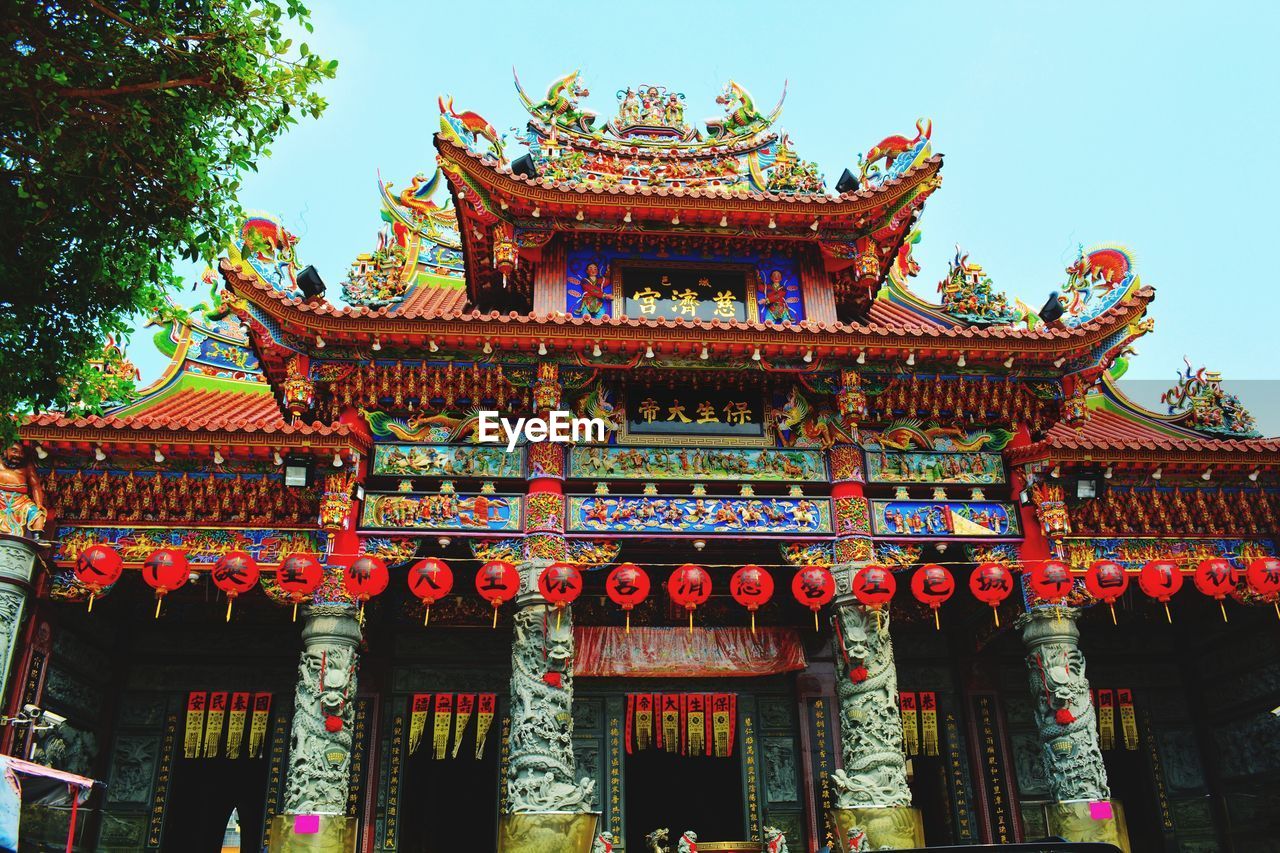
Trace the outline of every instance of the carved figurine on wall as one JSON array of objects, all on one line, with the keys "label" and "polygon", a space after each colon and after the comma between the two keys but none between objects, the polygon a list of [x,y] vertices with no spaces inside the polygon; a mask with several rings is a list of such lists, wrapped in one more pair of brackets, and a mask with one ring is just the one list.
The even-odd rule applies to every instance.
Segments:
[{"label": "carved figurine on wall", "polygon": [[7,447],[0,459],[0,533],[16,536],[31,536],[44,530],[47,519],[47,504],[42,486],[34,467],[24,447],[20,444],[15,443]]}]

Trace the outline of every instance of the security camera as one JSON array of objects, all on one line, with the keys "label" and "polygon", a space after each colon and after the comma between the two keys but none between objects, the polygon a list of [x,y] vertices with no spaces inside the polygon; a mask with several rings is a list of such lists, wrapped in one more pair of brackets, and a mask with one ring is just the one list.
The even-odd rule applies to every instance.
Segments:
[{"label": "security camera", "polygon": [[22,715],[29,719],[37,721],[43,717],[44,711],[37,705],[28,703],[23,706],[22,711]]},{"label": "security camera", "polygon": [[55,712],[44,710],[42,723],[51,727],[57,727],[67,723],[67,718]]}]

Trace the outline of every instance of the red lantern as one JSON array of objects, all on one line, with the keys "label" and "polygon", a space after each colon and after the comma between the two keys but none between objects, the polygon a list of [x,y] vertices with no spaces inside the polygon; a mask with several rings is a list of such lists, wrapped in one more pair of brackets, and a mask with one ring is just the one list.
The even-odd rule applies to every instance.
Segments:
[{"label": "red lantern", "polygon": [[453,574],[449,566],[441,559],[430,557],[418,562],[411,567],[407,575],[407,581],[410,591],[424,603],[424,627],[428,624],[430,607],[449,593],[453,585]]},{"label": "red lantern", "polygon": [[231,551],[222,555],[215,563],[211,571],[213,583],[227,595],[226,621],[229,621],[233,603],[236,597],[252,589],[258,581],[260,572],[257,563],[251,555],[243,551]]},{"label": "red lantern", "polygon": [[98,544],[90,546],[81,551],[73,565],[73,572],[78,582],[89,589],[88,612],[91,612],[96,595],[119,580],[123,570],[123,561],[117,551],[105,545]]},{"label": "red lantern", "polygon": [[163,598],[167,593],[181,587],[189,579],[189,568],[187,559],[184,553],[178,549],[164,548],[152,552],[143,564],[142,574],[145,581],[156,590],[156,603],[155,618],[159,615]]},{"label": "red lantern", "polygon": [[685,564],[676,569],[668,580],[668,593],[673,601],[687,610],[689,615],[689,632],[692,633],[694,610],[709,599],[712,587],[711,579],[706,570],[699,566],[691,564]]},{"label": "red lantern", "polygon": [[819,630],[818,613],[819,609],[831,601],[835,594],[835,581],[830,571],[823,566],[809,566],[798,571],[792,579],[792,592],[797,601],[811,609],[814,616],[815,632]]},{"label": "red lantern", "polygon": [[503,603],[514,598],[519,591],[520,577],[515,567],[509,562],[494,560],[482,565],[475,578],[476,590],[482,597],[491,602],[494,609],[492,627],[496,628],[498,609]]},{"label": "red lantern", "polygon": [[1167,620],[1171,623],[1171,616],[1168,606],[1169,599],[1179,591],[1183,583],[1183,579],[1177,563],[1169,560],[1154,560],[1145,564],[1139,573],[1139,586],[1145,594],[1161,602],[1164,606]]},{"label": "red lantern", "polygon": [[935,564],[927,564],[914,571],[911,581],[911,587],[913,595],[932,609],[935,619],[935,628],[940,631],[939,607],[954,594],[955,588],[954,578],[945,567]]},{"label": "red lantern", "polygon": [[774,592],[774,582],[769,572],[757,565],[749,564],[738,569],[730,579],[730,592],[735,601],[749,610],[751,622],[752,632],[755,633],[755,614],[758,609],[770,600]]},{"label": "red lantern", "polygon": [[1280,617],[1280,560],[1272,556],[1265,556],[1251,561],[1247,569],[1246,577],[1249,588],[1256,594],[1271,602],[1276,611],[1278,617]]},{"label": "red lantern", "polygon": [[317,559],[309,554],[296,553],[285,556],[277,570],[277,585],[288,594],[293,604],[293,621],[296,621],[298,604],[317,590],[323,579],[323,567]]},{"label": "red lantern", "polygon": [[1202,594],[1215,598],[1219,603],[1224,622],[1228,620],[1223,599],[1236,588],[1235,571],[1228,560],[1219,557],[1206,559],[1199,564],[1193,576],[1193,581],[1196,587]]},{"label": "red lantern", "polygon": [[546,601],[555,606],[557,613],[557,631],[560,626],[561,611],[565,605],[570,604],[581,594],[583,587],[582,574],[575,564],[556,562],[545,568],[540,574],[538,580],[539,590]]},{"label": "red lantern", "polygon": [[1039,598],[1052,605],[1060,604],[1071,594],[1074,584],[1070,568],[1067,564],[1054,560],[1043,562],[1032,568],[1029,578],[1029,584],[1034,594]]},{"label": "red lantern", "polygon": [[1129,584],[1129,578],[1124,568],[1114,561],[1105,559],[1094,561],[1086,571],[1085,586],[1092,597],[1108,604],[1114,624],[1116,624],[1114,605],[1115,601],[1126,592]]},{"label": "red lantern", "polygon": [[852,582],[852,592],[859,602],[875,611],[877,611],[890,602],[896,591],[896,579],[891,571],[881,566],[869,565],[860,569],[854,576]]},{"label": "red lantern", "polygon": [[977,566],[970,576],[969,581],[970,590],[975,597],[992,608],[995,625],[999,627],[998,607],[1013,591],[1013,580],[1011,571],[1001,563],[993,562],[986,562]]},{"label": "red lantern", "polygon": [[624,610],[626,617],[626,629],[629,634],[630,612],[632,608],[646,599],[651,587],[649,577],[645,571],[633,563],[623,563],[613,569],[606,580],[606,590],[609,597]]},{"label": "red lantern", "polygon": [[343,569],[343,581],[345,589],[360,604],[358,618],[363,623],[364,605],[368,600],[384,591],[388,585],[389,575],[385,562],[378,557],[366,554],[359,557]]}]

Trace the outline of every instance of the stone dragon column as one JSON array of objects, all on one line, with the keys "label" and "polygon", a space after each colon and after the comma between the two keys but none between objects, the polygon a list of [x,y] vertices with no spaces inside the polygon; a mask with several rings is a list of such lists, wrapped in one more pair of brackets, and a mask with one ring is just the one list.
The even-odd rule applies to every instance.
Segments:
[{"label": "stone dragon column", "polygon": [[836,605],[832,614],[843,766],[832,774],[831,781],[838,795],[832,816],[839,832],[838,842],[844,852],[924,846],[923,832],[919,812],[911,807],[912,795],[907,780],[896,671],[887,610],[877,614],[859,604],[852,594],[852,578],[865,562],[838,564],[832,567],[837,589]]},{"label": "stone dragon column", "polygon": [[0,706],[9,696],[11,668],[23,625],[23,617],[37,560],[38,542],[49,519],[44,491],[31,457],[21,444],[14,443],[0,451]]},{"label": "stone dragon column", "polygon": [[[507,792],[508,812],[501,817],[499,848],[500,853],[561,853],[590,853],[598,817],[594,810],[595,780],[576,779],[573,749],[573,669],[574,647],[572,606],[564,606],[558,613],[544,601],[537,584],[543,569],[567,557],[564,533],[565,499],[563,494],[564,458],[562,446],[542,441],[528,445],[529,490],[525,502],[525,538],[522,544],[523,561],[518,567],[521,579],[513,625],[509,711],[511,723],[508,750]],[[562,391],[557,364],[540,363],[532,397],[537,415],[547,417],[562,406]],[[539,847],[530,840],[543,837],[549,846]]]},{"label": "stone dragon column", "polygon": [[[346,817],[353,740],[352,729],[359,657],[357,650],[363,636],[352,605],[342,603],[326,603],[310,606],[302,632],[303,646],[298,671],[283,813],[274,819],[269,846],[271,853],[324,850],[347,851],[355,849],[356,818]],[[295,834],[296,817],[319,815],[319,834]]]},{"label": "stone dragon column", "polygon": [[0,535],[0,697],[7,697],[9,693],[11,670],[16,649],[24,623],[23,617],[37,556],[36,546],[34,542],[24,537]]},{"label": "stone dragon column", "polygon": [[1050,810],[1050,831],[1071,841],[1104,841],[1119,845],[1119,823],[1111,814],[1110,792],[1096,729],[1096,720],[1085,670],[1085,659],[1079,648],[1079,632],[1075,622],[1080,612],[1074,609],[1048,608],[1025,614],[1018,620],[1027,654],[1029,685],[1036,698],[1035,720],[1040,736],[1040,751],[1054,805]]}]

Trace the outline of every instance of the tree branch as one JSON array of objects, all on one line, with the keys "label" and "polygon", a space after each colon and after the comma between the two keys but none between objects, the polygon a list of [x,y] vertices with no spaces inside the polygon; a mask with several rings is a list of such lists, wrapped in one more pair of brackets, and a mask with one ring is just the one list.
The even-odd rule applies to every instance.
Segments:
[{"label": "tree branch", "polygon": [[114,88],[97,89],[83,88],[69,88],[56,90],[59,95],[69,98],[91,99],[144,92],[194,86],[208,88],[213,88],[209,75],[203,75],[198,77],[181,78],[167,81],[156,81],[126,85]]}]

